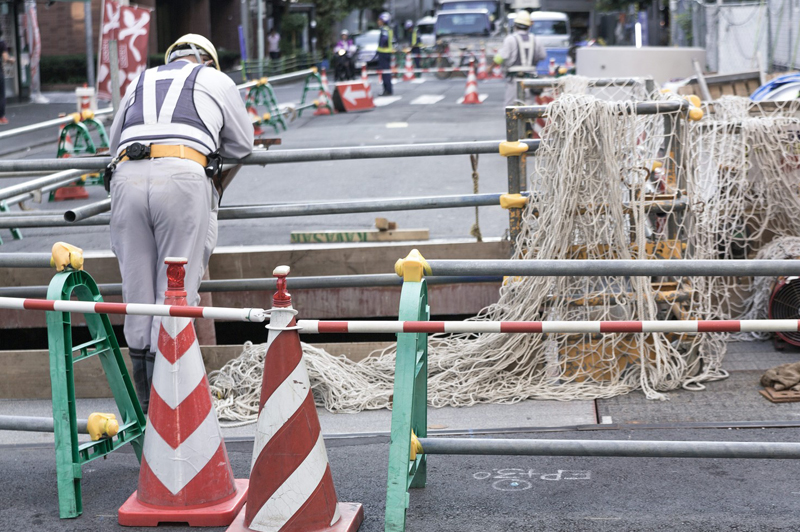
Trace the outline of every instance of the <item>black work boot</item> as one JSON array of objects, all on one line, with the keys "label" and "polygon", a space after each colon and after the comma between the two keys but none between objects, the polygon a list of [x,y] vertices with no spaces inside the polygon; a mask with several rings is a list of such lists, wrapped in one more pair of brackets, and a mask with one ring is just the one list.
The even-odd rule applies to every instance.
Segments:
[{"label": "black work boot", "polygon": [[[147,363],[147,359],[149,355],[148,349],[139,349],[129,348],[129,353],[132,363],[133,377],[133,381],[137,397],[141,406],[143,413],[147,414],[149,402],[150,383],[148,378]],[[151,366],[150,376],[152,374],[152,361]]]}]

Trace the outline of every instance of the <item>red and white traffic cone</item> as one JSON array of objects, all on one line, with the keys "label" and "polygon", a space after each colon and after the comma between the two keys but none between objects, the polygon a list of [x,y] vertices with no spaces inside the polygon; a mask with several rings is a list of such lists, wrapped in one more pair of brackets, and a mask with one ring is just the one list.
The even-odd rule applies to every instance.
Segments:
[{"label": "red and white traffic cone", "polygon": [[391,55],[390,68],[393,79],[398,77],[398,73],[396,61],[396,57],[394,53],[392,53]]},{"label": "red and white traffic cone", "polygon": [[321,81],[322,89],[329,98],[330,98],[330,93],[329,86],[326,73],[326,69],[322,67],[321,72]]},{"label": "red and white traffic cone", "polygon": [[[503,79],[504,77],[501,65],[493,61],[493,65],[491,71],[491,79]],[[493,57],[498,53],[495,49]]]},{"label": "red and white traffic cone", "polygon": [[480,53],[479,60],[478,68],[476,76],[478,80],[486,80],[488,77],[487,66],[486,49],[482,48]]},{"label": "red and white traffic cone", "polygon": [[[137,491],[118,510],[118,522],[125,526],[154,526],[166,522],[185,522],[192,526],[225,526],[230,524],[246,501],[248,481],[234,478],[211,398],[203,361],[191,317],[162,317],[150,397],[150,402]],[[168,287],[164,304],[185,306],[187,302],[183,283],[185,258],[167,258]]]},{"label": "red and white traffic cone", "polygon": [[465,93],[462,104],[481,104],[477,88],[477,82],[474,67],[474,62],[471,62],[470,64]]},{"label": "red and white traffic cone", "polygon": [[330,100],[324,89],[321,89],[317,100],[315,100],[316,108],[315,113],[314,111],[313,116],[323,116],[332,115],[329,105]]},{"label": "red and white traffic cone", "polygon": [[305,365],[290,294],[286,290],[286,277],[289,273],[289,266],[280,266],[272,272],[278,279],[271,312],[258,420],[256,428],[250,484],[253,488],[249,492],[247,503],[227,531],[334,532],[356,532],[363,520],[362,504],[338,502],[307,371]]},{"label": "red and white traffic cone", "polygon": [[550,76],[555,76],[556,74],[556,67],[555,58],[551,57],[549,61],[548,70],[549,77]]},{"label": "red and white traffic cone", "polygon": [[568,73],[570,73],[574,70],[575,66],[572,57],[569,55],[567,55],[566,58],[565,66]]},{"label": "red and white traffic cone", "polygon": [[246,104],[246,108],[254,128],[254,135],[259,136],[263,134],[264,130],[260,127],[262,119],[258,114],[254,106],[250,104]]},{"label": "red and white traffic cone", "polygon": [[405,70],[403,76],[403,81],[408,82],[413,81],[415,78],[414,68],[412,63],[411,54],[407,53],[405,56]]}]

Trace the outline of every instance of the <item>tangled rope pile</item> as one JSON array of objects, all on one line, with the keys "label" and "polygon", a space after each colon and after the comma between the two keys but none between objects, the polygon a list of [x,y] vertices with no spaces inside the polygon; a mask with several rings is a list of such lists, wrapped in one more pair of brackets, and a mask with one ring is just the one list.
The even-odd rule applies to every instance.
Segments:
[{"label": "tangled rope pile", "polygon": [[[800,234],[798,187],[800,160],[793,152],[795,141],[786,135],[796,127],[795,108],[753,116],[753,105],[734,98],[719,101],[711,118],[689,126],[678,113],[635,116],[630,100],[604,101],[585,94],[564,94],[548,105],[548,119],[535,157],[529,186],[533,198],[524,211],[522,231],[515,245],[517,259],[702,259],[760,257],[771,258],[800,253],[800,240],[783,240],[764,246],[767,235],[792,236]],[[610,397],[639,389],[649,398],[665,399],[664,392],[681,387],[700,390],[705,382],[728,376],[722,366],[728,335],[718,334],[666,334],[436,335],[429,337],[429,402],[433,407],[516,402],[531,398],[566,400]],[[501,287],[498,302],[482,310],[473,320],[607,320],[744,319],[762,316],[766,280],[747,284],[724,278],[564,277],[511,278]],[[392,346],[357,363],[302,344],[317,403],[333,412],[350,412],[391,407],[396,346]],[[239,424],[256,420],[265,345],[247,344],[241,356],[209,376],[219,417]],[[655,93],[654,99],[671,97]]]}]

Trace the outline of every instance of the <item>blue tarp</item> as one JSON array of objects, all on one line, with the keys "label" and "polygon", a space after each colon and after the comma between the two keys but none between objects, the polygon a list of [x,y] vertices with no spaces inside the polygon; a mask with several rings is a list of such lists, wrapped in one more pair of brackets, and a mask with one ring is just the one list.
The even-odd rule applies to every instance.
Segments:
[{"label": "blue tarp", "polygon": [[566,65],[566,59],[568,54],[569,48],[546,48],[547,58],[541,61],[537,64],[537,76],[549,76],[549,63],[551,58],[555,59],[556,68]]}]

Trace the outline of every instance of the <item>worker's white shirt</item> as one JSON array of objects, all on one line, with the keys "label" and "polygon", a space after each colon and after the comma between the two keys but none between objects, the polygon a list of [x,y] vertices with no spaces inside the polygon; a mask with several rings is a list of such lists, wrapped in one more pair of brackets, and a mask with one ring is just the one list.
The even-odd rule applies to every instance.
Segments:
[{"label": "worker's white shirt", "polygon": [[533,59],[530,65],[523,66],[536,66],[537,63],[547,57],[545,48],[535,37],[526,30],[515,30],[514,33],[508,35],[503,42],[499,54],[503,61],[503,66],[506,71],[509,67],[521,65],[519,50],[519,46],[517,40],[518,37],[525,41],[532,38],[534,39]]}]

